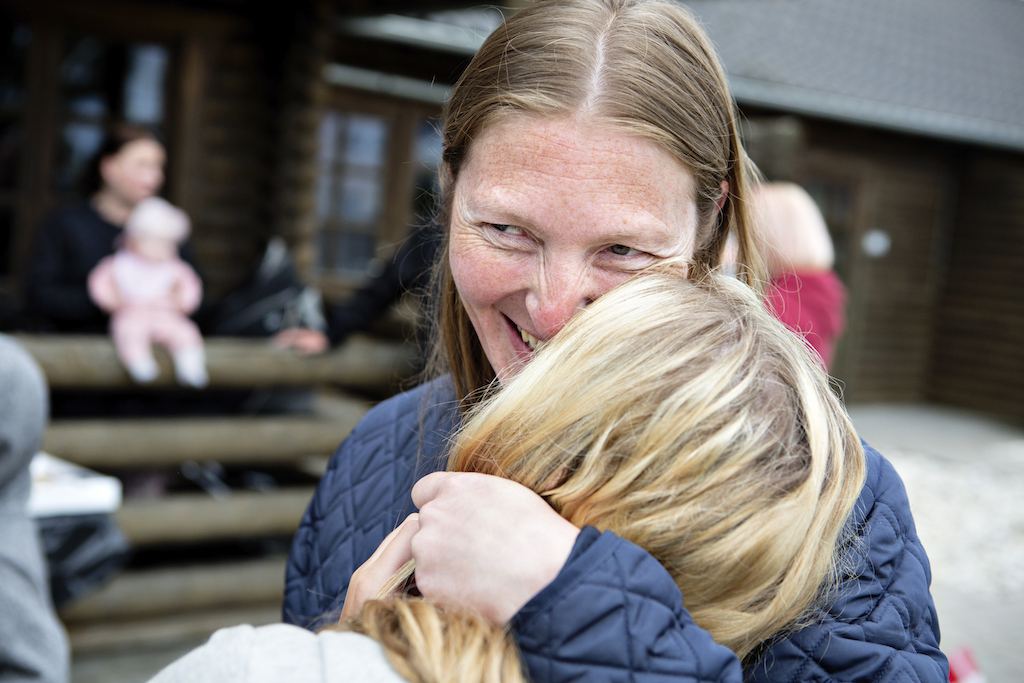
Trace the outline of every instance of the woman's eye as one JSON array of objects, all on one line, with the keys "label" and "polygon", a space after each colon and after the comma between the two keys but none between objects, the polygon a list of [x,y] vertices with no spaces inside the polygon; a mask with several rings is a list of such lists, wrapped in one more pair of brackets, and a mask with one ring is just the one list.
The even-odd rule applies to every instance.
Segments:
[{"label": "woman's eye", "polygon": [[503,232],[507,234],[516,235],[522,235],[524,231],[520,227],[512,225],[506,224],[492,224],[493,227],[499,231]]},{"label": "woman's eye", "polygon": [[641,254],[642,252],[625,245],[617,244],[607,248],[612,253],[621,256],[629,256]]}]

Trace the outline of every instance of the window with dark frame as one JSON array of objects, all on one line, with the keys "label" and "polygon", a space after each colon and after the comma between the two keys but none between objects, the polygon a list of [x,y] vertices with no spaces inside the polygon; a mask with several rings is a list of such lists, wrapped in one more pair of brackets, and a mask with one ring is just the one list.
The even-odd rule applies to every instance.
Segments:
[{"label": "window with dark frame", "polygon": [[322,282],[353,286],[382,268],[381,255],[390,253],[415,227],[431,220],[435,211],[438,188],[437,169],[441,155],[441,143],[436,112],[429,112],[415,103],[396,101],[383,105],[360,107],[357,96],[325,111],[319,130],[316,199],[315,275]]}]

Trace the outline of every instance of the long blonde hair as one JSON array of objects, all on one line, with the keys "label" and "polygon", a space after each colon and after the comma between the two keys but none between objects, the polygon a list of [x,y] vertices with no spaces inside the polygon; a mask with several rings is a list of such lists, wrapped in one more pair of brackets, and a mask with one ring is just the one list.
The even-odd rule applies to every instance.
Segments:
[{"label": "long blonde hair", "polygon": [[332,627],[337,630],[352,631],[366,635],[379,642],[391,664],[400,675],[411,683],[527,683],[515,643],[506,630],[468,612],[456,610],[449,611],[417,598],[398,597],[393,599],[367,601],[357,619]]},{"label": "long blonde hair", "polygon": [[758,288],[764,275],[747,206],[750,179],[756,172],[745,154],[738,134],[736,110],[721,66],[708,37],[689,12],[673,0],[540,0],[511,17],[488,37],[456,85],[445,108],[442,134],[444,151],[441,169],[443,204],[439,221],[447,233],[433,282],[438,295],[436,318],[437,342],[431,361],[434,375],[451,371],[457,396],[468,405],[495,376],[460,299],[448,262],[447,231],[451,219],[453,190],[473,142],[488,127],[505,118],[525,114],[545,117],[581,115],[617,131],[654,141],[693,175],[698,222],[691,276],[698,279],[718,265],[730,234],[736,237],[741,279]]},{"label": "long blonde hair", "polygon": [[830,390],[828,379],[803,342],[772,318],[750,287],[714,274],[692,282],[671,271],[643,274],[609,292],[568,323],[494,398],[471,411],[451,450],[449,469],[502,475],[535,490],[572,524],[610,530],[648,550],[673,576],[695,621],[743,659],[761,644],[810,618],[815,606],[836,586],[844,529],[864,481],[864,453],[844,409]]}]

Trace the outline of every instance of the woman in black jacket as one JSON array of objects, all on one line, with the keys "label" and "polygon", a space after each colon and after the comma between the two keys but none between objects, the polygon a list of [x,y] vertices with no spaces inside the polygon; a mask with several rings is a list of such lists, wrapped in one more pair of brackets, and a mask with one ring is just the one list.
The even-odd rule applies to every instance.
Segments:
[{"label": "woman in black jacket", "polygon": [[[88,200],[53,212],[44,221],[36,237],[26,276],[25,291],[25,312],[38,326],[47,331],[104,333],[107,328],[107,317],[89,298],[86,282],[89,273],[101,259],[113,253],[127,216],[137,203],[158,193],[164,183],[165,149],[154,133],[142,127],[122,124],[111,128],[83,178],[83,187]],[[183,251],[183,259],[195,266],[187,247]]]}]

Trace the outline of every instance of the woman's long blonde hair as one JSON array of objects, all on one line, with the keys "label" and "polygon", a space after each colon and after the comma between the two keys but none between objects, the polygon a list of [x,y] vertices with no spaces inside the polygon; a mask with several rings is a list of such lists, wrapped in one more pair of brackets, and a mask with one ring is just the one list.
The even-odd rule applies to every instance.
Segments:
[{"label": "woman's long blonde hair", "polygon": [[804,343],[770,315],[750,287],[714,274],[695,282],[671,271],[641,275],[609,292],[576,317],[496,396],[470,412],[450,454],[449,469],[502,475],[535,490],[572,524],[610,530],[648,550],[673,576],[695,621],[743,659],[761,644],[812,617],[813,608],[836,586],[844,529],[864,481],[864,452],[843,408],[830,389],[827,376]]},{"label": "woman's long blonde hair", "polygon": [[448,262],[447,235],[452,213],[452,199],[462,166],[471,153],[473,141],[488,127],[507,118],[522,115],[546,117],[582,117],[623,133],[654,141],[693,176],[698,224],[690,276],[697,279],[718,266],[730,235],[735,237],[740,278],[758,289],[764,277],[748,205],[749,181],[755,172],[743,149],[738,132],[736,111],[723,70],[707,35],[689,12],[674,0],[539,0],[511,17],[488,37],[455,86],[443,113],[442,206],[438,222],[445,227],[444,244],[435,274],[437,343],[430,363],[433,375],[451,372],[458,398],[471,405],[495,376],[460,299]]}]

